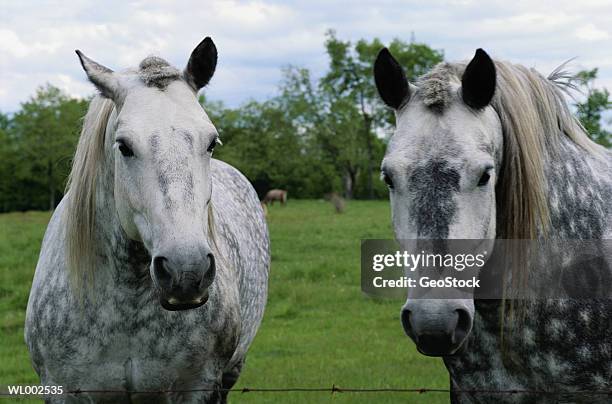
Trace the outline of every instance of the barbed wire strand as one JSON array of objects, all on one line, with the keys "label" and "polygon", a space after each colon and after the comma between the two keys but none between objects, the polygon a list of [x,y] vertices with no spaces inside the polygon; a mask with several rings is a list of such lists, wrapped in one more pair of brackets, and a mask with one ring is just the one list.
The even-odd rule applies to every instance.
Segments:
[{"label": "barbed wire strand", "polygon": [[[451,389],[435,388],[348,388],[336,386],[335,384],[330,387],[300,387],[278,388],[253,388],[247,387],[227,389],[221,388],[206,388],[175,390],[138,390],[134,391],[122,390],[90,390],[84,389],[68,390],[60,394],[53,394],[55,396],[60,395],[101,394],[150,394],[195,393],[200,392],[255,393],[289,393],[293,392],[312,393],[372,393],[416,393],[420,394],[431,393],[451,393]],[[532,395],[605,395],[612,396],[612,390],[592,390],[570,391],[528,390],[515,389],[511,390],[473,389],[452,390],[452,394],[468,394],[515,395],[519,394]],[[16,398],[26,394],[12,394],[2,391],[0,396],[11,396]],[[45,394],[29,394],[32,396],[45,396]]]}]

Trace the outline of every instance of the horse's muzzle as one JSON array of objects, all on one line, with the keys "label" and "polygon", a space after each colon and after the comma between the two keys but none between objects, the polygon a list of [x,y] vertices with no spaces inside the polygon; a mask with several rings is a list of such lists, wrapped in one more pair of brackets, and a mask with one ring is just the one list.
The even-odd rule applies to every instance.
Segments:
[{"label": "horse's muzzle", "polygon": [[160,303],[164,309],[172,311],[192,309],[203,305],[209,300],[209,288],[214,279],[216,270],[215,265],[215,260],[213,254],[207,254],[203,263],[177,265],[169,259],[163,256],[155,256],[152,263],[154,280],[159,292]]},{"label": "horse's muzzle", "polygon": [[464,307],[460,301],[439,299],[434,301],[420,300],[409,301],[403,308],[401,314],[401,321],[405,332],[415,343],[419,352],[428,356],[449,356],[455,354],[465,342],[471,330],[473,322],[473,316],[468,307]]}]

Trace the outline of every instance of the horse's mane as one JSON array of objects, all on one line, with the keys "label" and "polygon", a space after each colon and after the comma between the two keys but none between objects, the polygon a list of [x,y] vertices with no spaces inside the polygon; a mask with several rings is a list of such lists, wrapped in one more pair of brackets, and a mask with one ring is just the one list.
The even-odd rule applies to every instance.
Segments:
[{"label": "horse's mane", "polygon": [[[554,158],[564,137],[570,140],[587,152],[595,154],[600,152],[601,148],[589,139],[584,128],[571,112],[562,92],[572,87],[573,77],[558,67],[547,79],[534,69],[502,61],[496,61],[497,87],[491,104],[499,116],[504,136],[504,153],[497,191],[503,228],[498,229],[498,237],[509,239],[532,239],[540,235],[546,235],[550,220],[545,172],[545,161],[549,158]],[[419,92],[426,106],[439,110],[443,109],[451,100],[450,81],[459,83],[467,63],[441,63],[419,81]]]},{"label": "horse's mane", "polygon": [[538,73],[535,69],[505,62],[496,62],[498,85],[492,103],[500,118],[504,135],[504,154],[499,189],[504,226],[500,230],[501,237],[511,239],[533,239],[539,234],[546,235],[550,222],[545,165],[547,159],[560,157],[557,153],[564,136],[587,152],[598,153],[598,147],[589,138],[584,128],[571,112],[562,92],[564,83],[558,79],[563,77],[557,69],[547,78]]},{"label": "horse's mane", "polygon": [[80,286],[92,276],[95,265],[95,251],[94,247],[95,239],[96,188],[100,163],[104,158],[104,150],[105,134],[110,116],[114,108],[113,101],[97,95],[91,101],[85,118],[79,140],[73,160],[71,172],[68,178],[66,193],[66,205],[64,209],[64,218],[66,225],[65,239],[66,245],[66,262],[71,280],[76,285]]}]

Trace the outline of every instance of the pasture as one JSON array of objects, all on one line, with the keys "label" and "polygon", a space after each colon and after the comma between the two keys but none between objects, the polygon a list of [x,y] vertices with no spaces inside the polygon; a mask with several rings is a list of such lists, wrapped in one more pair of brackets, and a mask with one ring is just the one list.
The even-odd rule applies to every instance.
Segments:
[{"label": "pasture", "polygon": [[[353,201],[347,204],[346,213],[338,215],[330,204],[322,201],[290,200],[286,207],[276,205],[270,208],[268,218],[271,237],[272,257],[269,298],[263,323],[252,347],[237,387],[329,387],[333,384],[340,387],[401,388],[419,387],[448,388],[448,377],[441,360],[425,357],[417,353],[412,342],[403,333],[399,320],[400,301],[377,301],[364,296],[360,290],[360,240],[366,238],[387,238],[392,237],[388,201]],[[23,325],[29,289],[49,213],[42,212],[0,214],[0,365],[0,384],[33,384],[39,381],[31,368],[23,337]],[[229,402],[252,403],[287,402],[305,403],[318,402],[384,403],[449,402],[446,393],[429,393],[422,395],[410,393],[322,393],[232,393]]]}]

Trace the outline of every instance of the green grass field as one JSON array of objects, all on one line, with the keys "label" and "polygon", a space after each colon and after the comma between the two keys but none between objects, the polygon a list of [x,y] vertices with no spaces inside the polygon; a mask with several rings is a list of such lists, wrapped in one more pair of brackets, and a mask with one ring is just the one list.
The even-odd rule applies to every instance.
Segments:
[{"label": "green grass field", "polygon": [[[322,201],[292,201],[285,207],[275,206],[270,209],[268,217],[272,243],[272,262],[269,299],[263,323],[252,347],[237,387],[332,387],[408,388],[415,387],[448,388],[448,377],[440,359],[422,357],[403,333],[399,320],[400,301],[377,301],[363,295],[360,290],[360,240],[367,238],[388,238],[392,237],[388,201],[357,201],[348,203],[346,214],[336,215],[330,204]],[[41,212],[0,214],[0,385],[37,383],[37,377],[31,368],[23,337],[23,324],[30,285],[49,213]],[[308,403],[330,402],[383,403],[449,402],[446,393],[335,393],[260,393],[230,394],[230,402],[261,403],[279,402]]]}]

